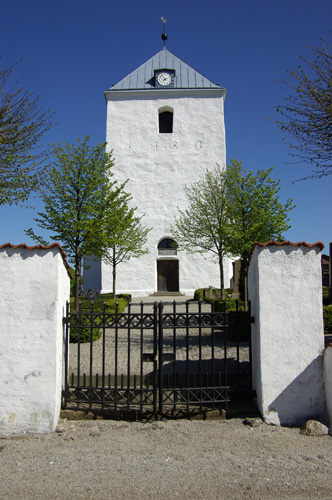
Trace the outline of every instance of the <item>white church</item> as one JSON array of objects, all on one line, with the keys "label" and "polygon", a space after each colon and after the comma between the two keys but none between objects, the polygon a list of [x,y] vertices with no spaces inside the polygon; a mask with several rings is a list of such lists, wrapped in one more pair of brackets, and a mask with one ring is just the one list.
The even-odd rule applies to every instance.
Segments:
[{"label": "white church", "polygon": [[[116,178],[120,183],[129,179],[125,190],[130,193],[138,216],[144,215],[142,223],[150,229],[147,246],[149,253],[117,266],[117,293],[129,293],[136,297],[158,294],[181,294],[192,295],[196,288],[212,286],[219,288],[219,266],[213,259],[213,254],[189,254],[174,247],[171,231],[178,209],[185,210],[187,201],[183,188],[204,176],[207,168],[213,168],[216,164],[226,167],[224,108],[226,90],[202,75],[164,47],[162,50],[111,88],[105,91],[107,106],[106,140],[108,149],[113,151],[115,163],[113,170]],[[95,261],[84,275],[84,289],[97,289],[104,293],[112,292],[112,267],[101,261]],[[225,287],[229,287],[232,270],[231,260],[227,259],[224,264]]]}]

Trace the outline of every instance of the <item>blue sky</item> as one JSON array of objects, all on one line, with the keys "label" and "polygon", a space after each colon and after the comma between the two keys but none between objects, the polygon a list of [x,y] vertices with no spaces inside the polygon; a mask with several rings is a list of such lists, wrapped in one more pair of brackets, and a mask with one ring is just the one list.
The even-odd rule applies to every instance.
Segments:
[{"label": "blue sky", "polygon": [[[227,161],[232,158],[242,161],[245,168],[252,170],[274,167],[273,178],[281,178],[281,202],[291,197],[296,205],[291,215],[291,228],[284,236],[291,241],[324,242],[324,253],[328,253],[328,245],[332,238],[332,226],[330,220],[332,176],[319,180],[292,183],[297,179],[310,175],[310,168],[304,164],[293,164],[280,130],[263,116],[277,118],[275,106],[282,103],[288,91],[281,81],[288,78],[287,69],[297,69],[300,55],[310,56],[307,46],[320,44],[320,36],[332,42],[332,0],[280,0],[276,2],[262,1],[195,0],[141,1],[113,2],[109,0],[71,0],[52,2],[41,0],[2,0],[0,22],[0,53],[3,57],[1,66],[6,67],[22,59],[16,75],[25,74],[24,83],[40,95],[45,107],[54,110],[57,124],[44,140],[53,143],[66,140],[74,143],[79,136],[91,135],[93,142],[105,142],[106,108],[103,91],[120,80],[159,51],[163,46],[161,38],[163,27],[160,16],[167,17],[168,49],[204,75],[227,89],[225,108]],[[19,207],[0,207],[0,243],[34,243],[24,233],[24,229],[36,227],[33,221],[35,210]],[[32,204],[41,209],[40,202],[32,200]]]}]

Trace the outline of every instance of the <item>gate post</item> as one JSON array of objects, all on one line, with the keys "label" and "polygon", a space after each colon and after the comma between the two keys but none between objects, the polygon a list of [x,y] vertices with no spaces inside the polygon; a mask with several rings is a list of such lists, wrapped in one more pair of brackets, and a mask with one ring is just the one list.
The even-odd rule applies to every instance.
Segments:
[{"label": "gate post", "polygon": [[38,245],[30,248],[23,244],[15,246],[8,243],[0,246],[0,274],[1,278],[0,301],[0,435],[51,432],[55,430],[60,412],[63,371],[64,344],[63,340],[63,319],[70,289],[69,270],[65,255],[57,243],[48,246]]},{"label": "gate post", "polygon": [[159,372],[158,388],[159,392],[159,412],[161,413],[163,410],[163,311],[164,307],[161,301],[159,304],[158,311],[159,337],[158,341],[159,343],[158,364]]},{"label": "gate post", "polygon": [[287,241],[281,242],[270,241],[264,244],[256,243],[253,250],[248,275],[249,298],[251,302],[251,312],[255,321],[252,327],[253,388],[256,392],[258,408],[266,422],[281,425],[296,425],[310,418],[318,418],[325,415],[325,406],[323,364],[324,334],[323,325],[322,300],[321,251],[324,245],[319,242],[312,245],[303,242],[295,244]]}]

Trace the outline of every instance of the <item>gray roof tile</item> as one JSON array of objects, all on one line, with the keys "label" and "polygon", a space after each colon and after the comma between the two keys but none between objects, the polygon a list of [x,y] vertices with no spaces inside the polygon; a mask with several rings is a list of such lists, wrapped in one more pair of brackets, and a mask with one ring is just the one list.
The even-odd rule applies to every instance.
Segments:
[{"label": "gray roof tile", "polygon": [[155,89],[154,82],[154,70],[163,69],[175,70],[174,89],[208,89],[213,88],[218,89],[222,88],[208,79],[191,67],[165,48],[154,56],[138,68],[109,89],[110,91],[125,90],[136,90]]}]

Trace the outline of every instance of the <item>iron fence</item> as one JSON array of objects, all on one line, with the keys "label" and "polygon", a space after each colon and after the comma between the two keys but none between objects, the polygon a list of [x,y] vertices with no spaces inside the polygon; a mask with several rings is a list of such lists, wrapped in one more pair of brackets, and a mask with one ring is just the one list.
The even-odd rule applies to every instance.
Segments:
[{"label": "iron fence", "polygon": [[[189,301],[185,303],[174,302],[129,304],[126,312],[109,312],[105,302],[102,309],[96,310],[92,301],[89,311],[80,307],[79,312],[71,312],[67,304],[65,344],[66,348],[65,379],[62,408],[97,409],[121,414],[132,411],[140,415],[150,412],[153,416],[167,412],[223,408],[227,409],[230,402],[237,403],[251,395],[251,365],[250,312],[230,311],[215,312],[211,304]],[[70,330],[77,343],[70,343]]]}]

